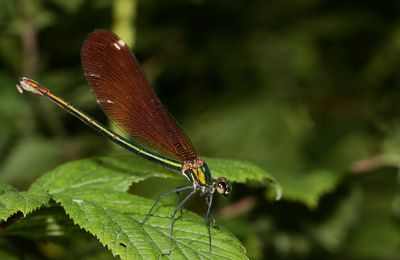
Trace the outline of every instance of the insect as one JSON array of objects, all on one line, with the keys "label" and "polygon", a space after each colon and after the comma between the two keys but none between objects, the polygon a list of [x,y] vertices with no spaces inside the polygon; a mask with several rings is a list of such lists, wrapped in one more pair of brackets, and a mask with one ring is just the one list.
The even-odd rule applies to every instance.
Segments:
[{"label": "insect", "polygon": [[207,207],[205,218],[208,229],[209,244],[211,252],[211,240],[210,223],[214,192],[227,196],[231,191],[231,183],[224,177],[213,179],[210,170],[205,161],[199,158],[190,140],[167,110],[158,99],[138,61],[123,40],[114,34],[105,30],[96,30],[90,34],[82,46],[81,57],[85,77],[98,103],[107,116],[111,119],[136,142],[131,141],[114,132],[55,94],[42,85],[29,78],[22,77],[16,87],[22,95],[24,90],[47,98],[83,122],[115,143],[138,155],[181,174],[191,182],[189,186],[177,188],[159,195],[144,219],[142,223],[146,223],[159,200],[166,195],[188,191],[189,193],[178,205],[170,216],[169,247],[167,254],[171,254],[171,242],[173,235],[173,227],[176,213],[184,207],[185,203],[197,193],[203,193]]}]

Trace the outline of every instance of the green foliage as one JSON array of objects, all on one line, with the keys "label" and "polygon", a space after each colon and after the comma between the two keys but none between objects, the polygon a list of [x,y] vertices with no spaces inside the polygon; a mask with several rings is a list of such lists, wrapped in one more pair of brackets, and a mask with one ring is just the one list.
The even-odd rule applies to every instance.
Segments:
[{"label": "green foliage", "polygon": [[228,178],[232,182],[244,183],[249,182],[255,182],[268,183],[272,185],[275,190],[276,196],[276,200],[280,199],[282,195],[282,190],[280,184],[269,174],[261,168],[249,162],[236,160],[206,158],[207,163],[209,164],[212,170],[214,176],[222,176]]},{"label": "green foliage", "polygon": [[[277,176],[285,191],[283,195],[285,199],[302,202],[311,207],[316,207],[321,196],[335,188],[343,174],[322,168],[312,169],[304,173],[304,166],[303,153],[300,148],[292,145],[300,145],[305,136],[313,130],[308,113],[301,108],[288,108],[283,104],[272,101],[266,103],[261,100],[253,100],[252,104],[245,104],[246,110],[241,106],[236,106],[220,110],[215,113],[207,114],[197,122],[193,123],[193,127],[199,131],[201,136],[199,137],[194,133],[194,138],[209,139],[217,139],[211,145],[207,144],[213,151],[217,147],[223,147],[218,153],[223,156],[243,158],[248,158],[259,162],[272,172],[277,172]],[[269,119],[259,121],[256,129],[249,129],[249,125],[265,116]],[[240,145],[237,141],[237,136],[242,136]],[[270,136],[267,140],[263,135]]]},{"label": "green foliage", "polygon": [[38,192],[32,191],[24,192],[20,192],[8,185],[4,184],[0,184],[0,219],[6,220],[8,218],[12,215],[20,211],[25,215],[37,209],[42,206],[48,202],[50,198],[46,192]]},{"label": "green foliage", "polygon": [[[0,193],[0,218],[5,220],[19,211],[25,215],[37,209],[47,203],[50,199],[60,204],[70,218],[81,228],[91,233],[106,247],[115,255],[119,255],[122,259],[158,259],[160,255],[168,251],[170,215],[174,208],[170,206],[161,206],[145,225],[141,223],[154,201],[126,193],[132,183],[141,181],[151,177],[166,177],[175,178],[177,174],[168,174],[162,173],[163,169],[155,164],[133,156],[112,158],[94,158],[71,162],[56,168],[35,181],[27,192],[19,192],[10,186],[2,185]],[[219,259],[246,259],[245,251],[238,239],[223,229],[212,229],[212,249],[209,254],[208,232],[203,219],[195,214],[185,211],[183,216],[174,224],[173,242],[171,258],[198,259],[208,258]],[[271,177],[259,168],[247,162],[229,160],[209,159],[213,168],[218,173],[224,174],[235,182],[256,181],[265,181],[275,182]],[[18,234],[23,236],[24,232],[29,234],[32,228],[27,224],[25,232],[21,227]],[[12,229],[12,225],[5,229],[5,233]]]}]

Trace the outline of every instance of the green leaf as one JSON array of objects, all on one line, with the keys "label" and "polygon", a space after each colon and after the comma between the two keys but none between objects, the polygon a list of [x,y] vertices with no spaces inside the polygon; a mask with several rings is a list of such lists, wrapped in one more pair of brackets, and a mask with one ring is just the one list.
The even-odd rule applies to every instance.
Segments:
[{"label": "green leaf", "polygon": [[[48,201],[49,196],[61,205],[75,224],[92,234],[115,255],[118,255],[124,259],[136,258],[149,259],[157,259],[164,253],[168,252],[170,223],[170,217],[175,207],[166,206],[161,204],[155,209],[154,214],[145,225],[140,224],[155,201],[126,193],[132,183],[141,181],[151,177],[174,178],[182,178],[179,174],[171,172],[160,166],[142,159],[136,156],[126,156],[90,158],[71,162],[62,165],[44,175],[35,182],[26,193],[30,195],[45,194],[46,198],[39,206]],[[172,240],[172,258],[197,259],[211,258],[232,259],[246,259],[245,249],[237,239],[224,229],[212,229],[212,249],[209,253],[208,231],[203,218],[195,214],[185,211],[184,216],[175,222]],[[244,183],[250,181],[273,183],[277,188],[278,186],[274,178],[262,169],[246,161],[206,158],[215,177],[224,176],[235,182]],[[12,212],[18,211],[27,212],[20,203],[10,203],[15,206]],[[25,194],[5,185],[4,190],[8,193]],[[279,188],[276,193],[281,194]]]},{"label": "green leaf", "polygon": [[322,169],[320,170],[314,170],[307,173],[301,174],[280,174],[280,180],[285,191],[284,198],[290,200],[295,201],[299,201],[305,203],[308,207],[313,208],[317,207],[320,197],[321,196],[334,189],[341,177],[341,175],[337,174],[336,175],[332,172],[327,170]]},{"label": "green leaf", "polygon": [[[105,189],[119,191],[127,191],[130,186],[133,182],[139,182],[151,177],[168,177],[173,178],[179,176],[156,164],[140,158],[130,155],[131,156],[100,157],[88,158],[67,163],[60,166],[40,178],[31,186],[30,190],[35,190],[50,189],[54,191],[60,191],[73,188],[80,188],[83,186],[86,188],[95,187],[99,189]],[[112,176],[110,179],[104,176]]]},{"label": "green leaf", "polygon": [[[92,234],[115,255],[119,255],[122,259],[158,259],[164,253],[168,252],[170,221],[170,216],[175,207],[165,206],[160,203],[146,224],[140,224],[155,201],[126,193],[131,183],[140,181],[152,176],[167,177],[180,176],[176,174],[166,174],[164,169],[142,160],[138,160],[135,156],[112,158],[93,158],[67,163],[44,175],[31,186],[30,192],[47,191],[53,199],[61,205],[72,220],[79,226]],[[245,250],[238,239],[224,229],[212,229],[212,251],[209,252],[208,234],[204,219],[192,213],[184,211],[184,216],[174,223],[171,258],[192,259],[246,259]]]},{"label": "green leaf", "polygon": [[12,215],[20,211],[25,215],[37,209],[49,201],[49,195],[45,192],[35,191],[21,192],[10,186],[5,184],[0,184],[0,220],[6,220]]},{"label": "green leaf", "polygon": [[[181,175],[171,171],[157,164],[133,155],[124,155],[122,156],[89,158],[64,164],[58,167],[47,176],[42,178],[32,185],[31,189],[41,189],[48,186],[54,188],[64,188],[77,185],[76,183],[82,183],[91,182],[97,186],[103,183],[105,188],[111,188],[120,191],[127,191],[132,182],[136,183],[152,177],[169,178],[182,178]],[[276,189],[277,199],[281,197],[281,190],[280,186],[272,176],[261,168],[247,161],[225,159],[205,158],[210,167],[214,178],[222,176],[228,178],[231,182],[245,183],[250,181],[263,182],[270,184]],[[126,174],[130,176],[128,179],[125,175],[121,175],[121,180],[116,180],[114,184],[108,180],[102,180],[103,174],[112,174],[117,173]],[[72,175],[68,178],[59,179],[59,174],[65,176]]]},{"label": "green leaf", "polygon": [[[114,255],[118,255],[124,259],[158,259],[162,253],[168,252],[169,232],[169,216],[175,207],[159,207],[154,214],[144,226],[141,223],[154,201],[120,192],[108,192],[95,189],[80,189],[67,191],[54,195],[55,199],[64,207],[67,213],[77,224],[97,237],[101,243],[109,248]],[[227,232],[222,230],[212,230],[212,250],[209,254],[208,236],[207,229],[202,218],[185,210],[183,218],[176,221],[173,231],[172,249],[171,258],[199,259],[208,258],[246,259],[243,247],[237,239]]]},{"label": "green leaf", "polygon": [[228,178],[231,182],[245,183],[250,181],[265,182],[269,183],[275,188],[276,194],[276,199],[279,200],[282,194],[282,190],[278,182],[267,172],[263,169],[247,161],[236,160],[228,159],[222,159],[206,158],[206,160],[212,170],[214,177],[218,177],[222,176]]}]

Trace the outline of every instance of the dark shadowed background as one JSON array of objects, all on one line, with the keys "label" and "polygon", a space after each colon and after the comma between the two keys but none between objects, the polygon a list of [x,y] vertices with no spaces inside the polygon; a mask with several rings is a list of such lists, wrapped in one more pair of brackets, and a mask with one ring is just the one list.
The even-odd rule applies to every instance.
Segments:
[{"label": "dark shadowed background", "polygon": [[[20,96],[15,87],[19,76],[28,76],[40,82],[81,109],[107,124],[111,124],[102,113],[85,82],[80,62],[80,48],[88,33],[98,28],[110,29],[119,35],[132,47],[160,98],[185,129],[201,155],[249,160],[264,168],[279,181],[283,189],[283,200],[276,202],[264,195],[272,192],[254,184],[236,186],[229,200],[218,199],[215,210],[218,223],[233,232],[244,244],[251,259],[397,259],[400,255],[400,193],[399,184],[400,142],[400,1],[247,1],[194,0],[154,1],[120,0],[116,1],[54,0],[2,0],[0,4],[0,180],[23,189],[45,172],[64,162],[85,157],[126,153],[47,100],[27,95]],[[152,198],[177,183],[155,179],[132,186],[132,191]],[[44,241],[30,246],[26,250],[41,250],[43,254],[69,256],[64,246]],[[111,255],[100,245],[79,241],[70,241],[72,248],[94,252],[107,258]],[[194,201],[188,208],[202,213],[203,208]]]}]

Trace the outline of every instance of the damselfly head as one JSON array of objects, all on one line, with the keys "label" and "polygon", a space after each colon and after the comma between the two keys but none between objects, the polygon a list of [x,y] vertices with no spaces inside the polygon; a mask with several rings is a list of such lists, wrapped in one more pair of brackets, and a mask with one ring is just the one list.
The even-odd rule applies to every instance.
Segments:
[{"label": "damselfly head", "polygon": [[230,193],[232,189],[232,187],[230,181],[224,177],[219,177],[214,183],[215,188],[218,193],[224,195],[224,196],[228,196]]}]

